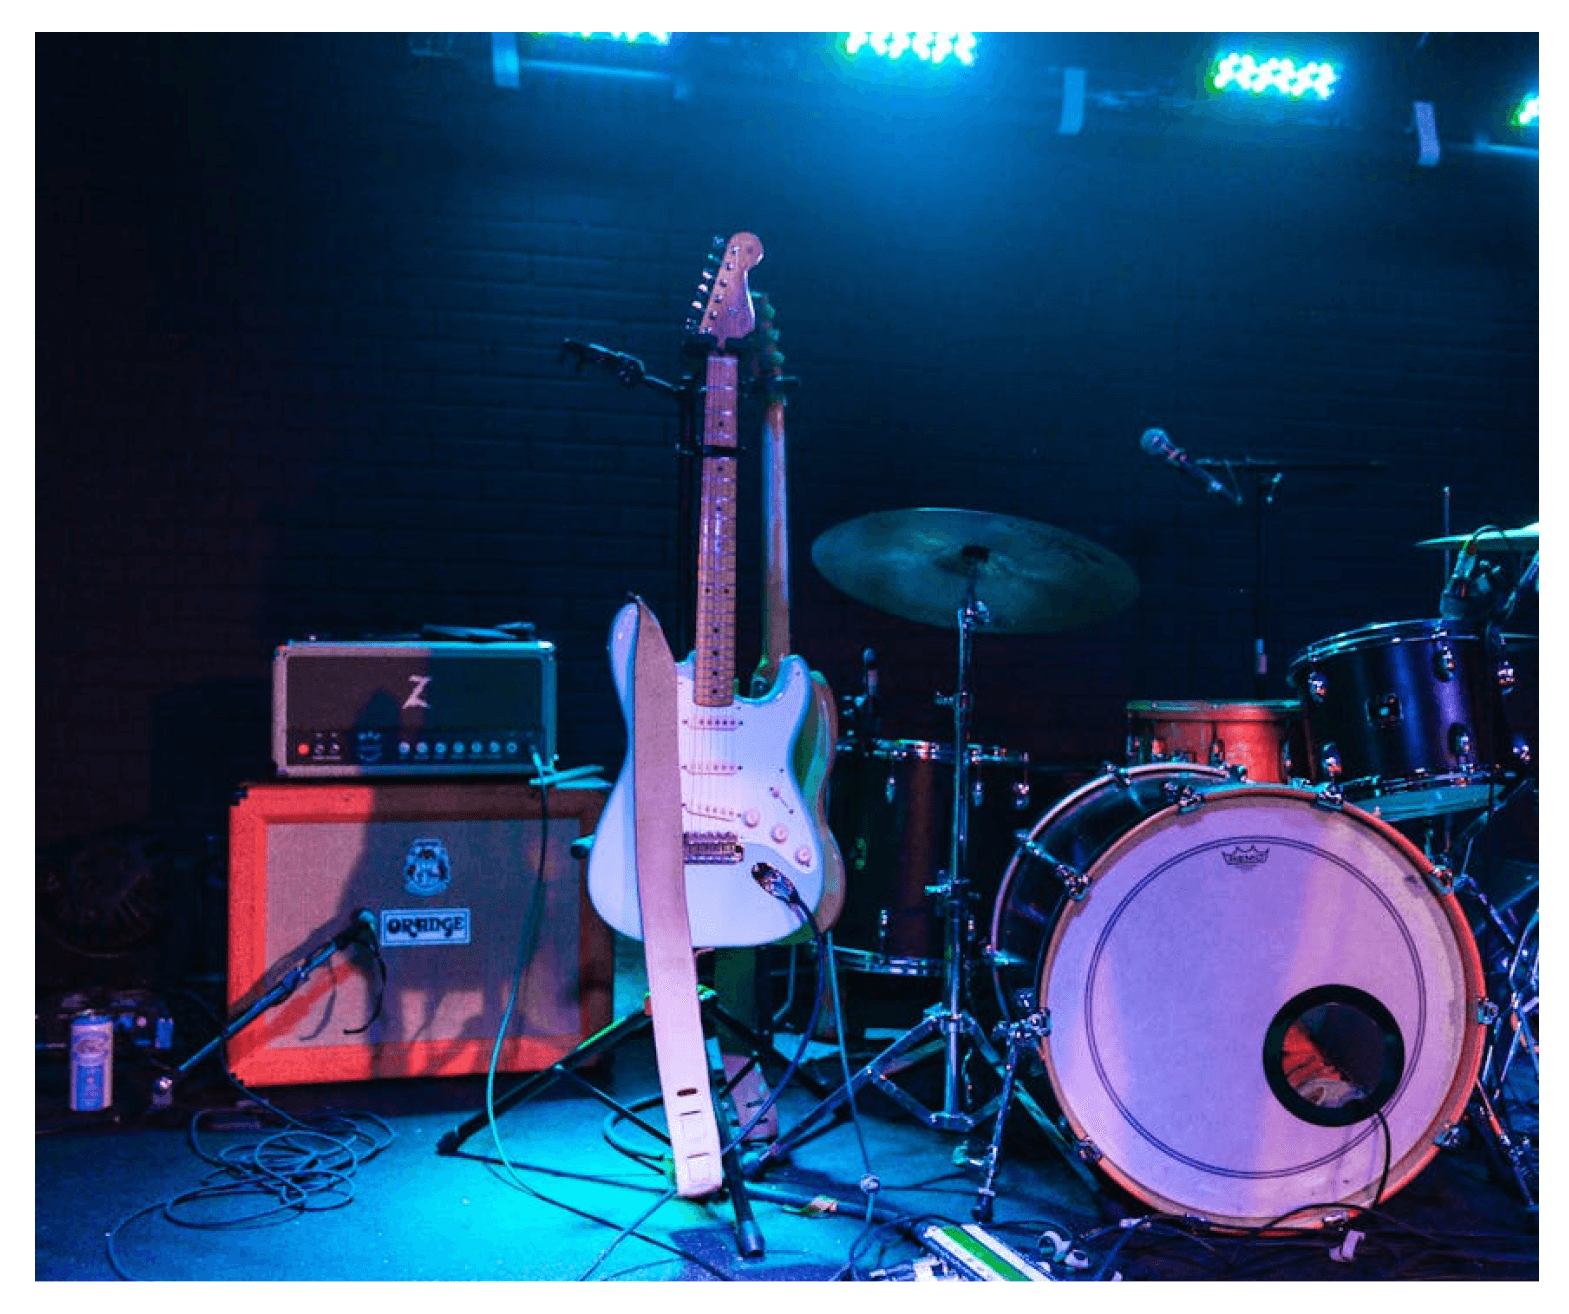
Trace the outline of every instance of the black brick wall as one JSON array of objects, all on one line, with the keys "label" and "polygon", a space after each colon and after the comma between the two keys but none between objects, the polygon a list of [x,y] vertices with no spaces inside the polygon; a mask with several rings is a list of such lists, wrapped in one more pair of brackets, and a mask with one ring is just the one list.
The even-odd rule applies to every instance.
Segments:
[{"label": "black brick wall", "polygon": [[[796,646],[844,693],[855,692],[862,647],[879,651],[891,736],[940,740],[951,727],[932,697],[953,687],[954,639],[844,598],[810,567],[809,544],[827,528],[868,511],[935,504],[1023,516],[1074,531],[1125,557],[1142,583],[1138,605],[1104,624],[1050,635],[979,639],[975,738],[1047,759],[1090,763],[1119,753],[1128,699],[1250,697],[1255,522],[1139,453],[1139,433],[1156,424],[1197,455],[1383,464],[1380,469],[1288,474],[1265,523],[1272,698],[1294,650],[1343,629],[1436,613],[1441,560],[1411,544],[1441,531],[1445,487],[1456,530],[1538,518],[1537,165],[1529,160],[1452,150],[1435,170],[1416,167],[1414,144],[1326,132],[1090,130],[1075,139],[986,101],[836,100],[837,86],[729,99],[618,84],[493,85],[481,36],[457,59],[419,59],[394,37],[50,38],[37,48],[37,823],[44,840],[156,815],[218,830],[231,789],[268,770],[267,671],[279,641],[528,619],[560,647],[563,761],[619,767],[623,735],[603,653],[609,622],[628,590],[643,592],[677,630],[677,415],[669,398],[562,361],[564,336],[632,352],[659,378],[678,378],[680,330],[711,236],[748,228],[767,251],[752,281],[775,301],[789,370],[802,381],[789,411]],[[756,520],[743,528],[741,669],[756,659]],[[756,508],[755,446],[743,484]]]}]

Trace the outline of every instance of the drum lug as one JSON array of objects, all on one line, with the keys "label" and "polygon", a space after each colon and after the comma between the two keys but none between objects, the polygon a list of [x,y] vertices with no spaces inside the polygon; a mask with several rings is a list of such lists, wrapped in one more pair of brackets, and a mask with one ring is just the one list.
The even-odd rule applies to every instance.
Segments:
[{"label": "drum lug", "polygon": [[1071,901],[1080,903],[1088,892],[1091,882],[1087,875],[1067,863],[1056,863],[1053,868],[1053,874],[1063,885]]},{"label": "drum lug", "polygon": [[1103,1156],[1094,1142],[1086,1138],[1076,1138],[1073,1143],[1074,1151],[1082,1162],[1092,1165],[1096,1164]]},{"label": "drum lug", "polygon": [[1320,753],[1320,765],[1322,775],[1333,783],[1339,781],[1343,773],[1343,763],[1337,745],[1331,742],[1325,743]]},{"label": "drum lug", "polygon": [[1477,1002],[1476,1021],[1484,1027],[1491,1027],[1496,1023],[1500,1015],[1500,1008],[1492,999],[1484,998]]},{"label": "drum lug", "polygon": [[1328,693],[1328,682],[1326,677],[1318,671],[1310,671],[1306,678],[1306,688],[1311,701],[1317,704],[1321,704],[1326,700]]},{"label": "drum lug", "polygon": [[1501,692],[1506,695],[1514,690],[1516,683],[1516,671],[1512,661],[1507,655],[1499,656],[1496,666],[1496,681]]},{"label": "drum lug", "polygon": [[1433,668],[1435,676],[1441,681],[1448,682],[1452,680],[1456,669],[1456,660],[1446,632],[1440,629],[1434,634],[1435,645],[1433,653]]},{"label": "drum lug", "polygon": [[1014,1022],[1002,1022],[994,1029],[993,1038],[997,1043],[1020,1049],[1038,1044],[1051,1035],[1051,1022],[1049,1009],[1037,1008],[1034,992],[1020,989],[1015,996],[1015,1006],[1025,1015]]},{"label": "drum lug", "polygon": [[1165,782],[1162,787],[1163,793],[1170,803],[1176,806],[1180,814],[1186,814],[1193,811],[1205,802],[1205,795],[1187,784],[1178,784],[1174,782]]},{"label": "drum lug", "polygon": [[1083,872],[1069,864],[1059,860],[1033,839],[1025,838],[1022,847],[1027,855],[1050,869],[1052,876],[1062,884],[1070,899],[1076,902],[1082,901],[1090,886],[1090,880]]},{"label": "drum lug", "polygon": [[1458,1124],[1451,1123],[1443,1126],[1434,1137],[1433,1143],[1441,1149],[1452,1149],[1458,1147],[1463,1142],[1463,1128]]},{"label": "drum lug", "polygon": [[1532,760],[1532,750],[1528,740],[1523,735],[1515,734],[1513,738],[1511,752],[1516,759],[1522,766],[1528,766]]},{"label": "drum lug", "polygon": [[1453,870],[1445,864],[1435,864],[1425,875],[1425,879],[1434,892],[1441,896],[1448,896],[1454,892],[1455,884],[1455,878]]},{"label": "drum lug", "polygon": [[1343,809],[1345,804],[1344,794],[1338,784],[1331,782],[1323,786],[1316,792],[1314,800],[1316,806],[1338,811]]}]

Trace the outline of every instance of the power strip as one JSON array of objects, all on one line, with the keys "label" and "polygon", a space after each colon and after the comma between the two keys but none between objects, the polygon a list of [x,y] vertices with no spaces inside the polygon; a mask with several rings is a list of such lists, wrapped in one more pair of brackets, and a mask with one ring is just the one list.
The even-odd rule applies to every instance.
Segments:
[{"label": "power strip", "polygon": [[967,1280],[986,1281],[1056,1281],[1048,1270],[1027,1259],[977,1225],[930,1224],[919,1231],[919,1239],[926,1249],[955,1269]]}]

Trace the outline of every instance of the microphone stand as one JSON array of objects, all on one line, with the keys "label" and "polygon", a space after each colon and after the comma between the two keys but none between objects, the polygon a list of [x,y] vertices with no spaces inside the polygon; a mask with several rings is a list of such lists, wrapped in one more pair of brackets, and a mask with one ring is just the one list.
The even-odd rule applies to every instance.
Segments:
[{"label": "microphone stand", "polygon": [[1254,697],[1262,701],[1268,696],[1269,668],[1266,592],[1268,553],[1267,512],[1276,502],[1280,486],[1287,471],[1329,472],[1364,471],[1386,468],[1386,463],[1379,461],[1353,462],[1326,462],[1306,460],[1280,460],[1246,457],[1242,458],[1197,458],[1191,464],[1206,470],[1225,470],[1235,482],[1237,474],[1250,474],[1253,482],[1255,565],[1253,592],[1253,622],[1252,677]]},{"label": "microphone stand", "polygon": [[172,1098],[174,1087],[216,1050],[267,1011],[287,1000],[315,971],[337,953],[356,943],[367,944],[379,958],[380,952],[373,935],[357,923],[319,946],[282,976],[276,984],[259,997],[229,1023],[215,1036],[171,1072],[163,1073],[154,1084],[153,1108],[167,1108]]},{"label": "microphone stand", "polygon": [[698,402],[702,391],[695,374],[687,374],[678,385],[648,374],[641,360],[629,354],[569,338],[562,342],[561,360],[573,359],[579,372],[591,364],[614,374],[623,386],[630,389],[644,386],[676,400],[678,413],[678,455],[676,522],[677,572],[674,594],[678,600],[675,625],[669,626],[673,650],[684,653],[692,646],[691,634],[695,631],[695,593],[694,492],[699,472],[700,435]]}]

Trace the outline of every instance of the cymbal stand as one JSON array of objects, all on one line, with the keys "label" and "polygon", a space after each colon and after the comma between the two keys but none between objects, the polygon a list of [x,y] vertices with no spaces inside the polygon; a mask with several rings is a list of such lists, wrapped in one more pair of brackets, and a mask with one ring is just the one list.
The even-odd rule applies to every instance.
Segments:
[{"label": "cymbal stand", "polygon": [[[868,1084],[875,1086],[928,1127],[939,1130],[969,1132],[995,1108],[995,1098],[978,1110],[964,1109],[962,1048],[967,1040],[996,1071],[1002,1064],[980,1025],[964,1007],[965,976],[964,943],[968,927],[968,883],[963,869],[967,844],[970,783],[968,742],[971,706],[969,686],[973,630],[989,618],[985,606],[976,599],[976,577],[988,549],[966,548],[969,566],[965,598],[958,612],[958,685],[954,694],[938,700],[954,709],[955,739],[954,803],[950,847],[950,865],[945,881],[933,889],[945,900],[945,985],[943,1002],[927,1010],[919,1022],[887,1046],[838,1089],[809,1111],[796,1127],[782,1134],[752,1162],[758,1171],[815,1132],[827,1128],[829,1117]],[[891,1077],[940,1052],[944,1055],[943,1098],[940,1109],[929,1109]]]},{"label": "cymbal stand", "polygon": [[[947,878],[933,890],[945,901],[945,985],[943,1002],[927,1010],[920,1022],[898,1037],[751,1161],[751,1171],[758,1172],[812,1135],[827,1130],[832,1115],[868,1084],[876,1087],[930,1129],[967,1133],[994,1115],[997,1123],[984,1164],[985,1179],[976,1212],[982,1222],[989,1216],[1002,1134],[1001,1121],[1014,1098],[1034,1119],[1092,1191],[1098,1190],[1094,1179],[1058,1127],[1014,1077],[1029,1042],[1044,1034],[1045,1017],[1016,1025],[1009,1034],[1009,1056],[1006,1063],[966,1005],[970,890],[966,866],[970,801],[971,668],[974,630],[989,621],[989,611],[976,595],[977,576],[989,553],[984,547],[967,547],[968,578],[964,600],[957,612],[959,642],[956,692],[937,701],[953,709],[955,758],[953,813]],[[928,1108],[891,1078],[940,1052],[944,1062],[942,1107]],[[966,1108],[964,1062],[966,1044],[1002,1079],[1003,1090],[975,1108]]]}]

